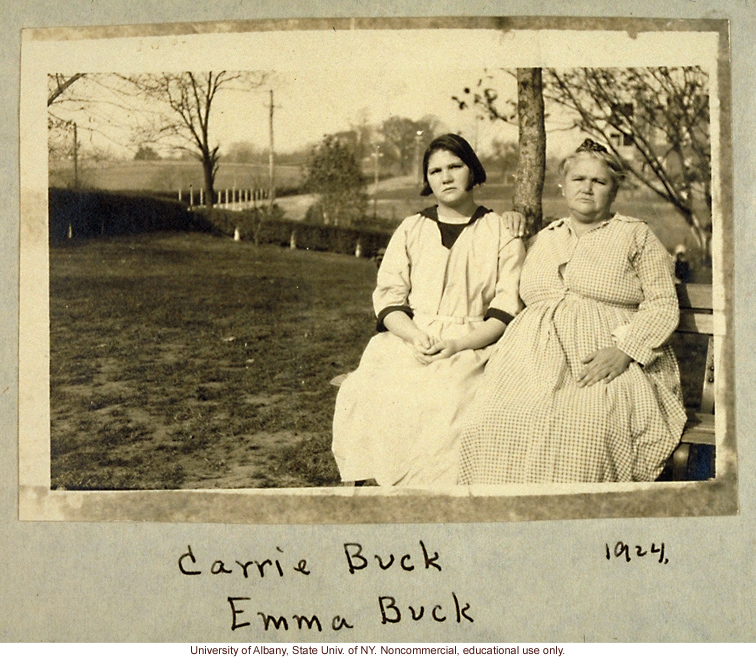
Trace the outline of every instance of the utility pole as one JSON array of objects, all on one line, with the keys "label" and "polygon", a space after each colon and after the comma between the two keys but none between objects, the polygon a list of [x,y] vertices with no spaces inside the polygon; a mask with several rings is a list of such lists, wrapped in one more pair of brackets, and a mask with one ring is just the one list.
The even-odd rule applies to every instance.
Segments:
[{"label": "utility pole", "polygon": [[73,148],[74,170],[74,189],[78,189],[79,185],[78,182],[78,141],[77,126],[76,122],[73,122]]},{"label": "utility pole", "polygon": [[421,142],[424,131],[418,130],[415,135],[414,167],[417,187],[421,187],[423,182],[423,176],[420,151]]},{"label": "utility pole", "polygon": [[269,214],[272,216],[273,207],[275,198],[274,161],[274,91],[270,88],[269,121],[269,196],[268,200]]},{"label": "utility pole", "polygon": [[374,179],[373,202],[373,218],[375,223],[377,217],[377,200],[379,177],[379,168],[380,148],[379,144],[376,143],[372,154],[374,159]]}]

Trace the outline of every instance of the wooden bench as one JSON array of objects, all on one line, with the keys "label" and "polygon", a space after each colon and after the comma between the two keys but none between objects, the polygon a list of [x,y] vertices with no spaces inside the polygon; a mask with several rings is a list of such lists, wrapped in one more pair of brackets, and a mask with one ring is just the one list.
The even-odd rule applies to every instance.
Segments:
[{"label": "wooden bench", "polygon": [[715,379],[713,321],[712,286],[705,284],[678,284],[677,289],[680,311],[680,320],[677,330],[678,334],[692,334],[708,336],[702,386],[701,402],[698,408],[687,408],[688,419],[679,445],[670,459],[665,473],[671,480],[684,480],[691,479],[689,475],[695,465],[713,478],[714,472],[715,419]]},{"label": "wooden bench", "polygon": [[[677,284],[677,291],[680,309],[680,320],[676,333],[708,336],[702,386],[701,402],[698,408],[687,407],[688,419],[679,445],[670,458],[660,479],[671,480],[705,479],[714,475],[715,418],[714,414],[715,398],[715,379],[713,322],[712,286],[707,284]],[[331,380],[331,384],[338,387],[346,377],[347,373],[338,376]],[[691,478],[691,471],[704,472],[704,476]],[[348,486],[354,483],[344,483]]]}]

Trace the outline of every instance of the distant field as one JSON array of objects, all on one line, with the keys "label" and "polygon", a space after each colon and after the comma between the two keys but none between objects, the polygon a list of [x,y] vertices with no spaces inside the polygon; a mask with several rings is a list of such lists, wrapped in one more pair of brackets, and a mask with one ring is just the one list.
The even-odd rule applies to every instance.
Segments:
[{"label": "distant field", "polygon": [[[682,218],[669,203],[657,199],[645,192],[631,192],[622,190],[613,208],[615,211],[642,219],[647,221],[661,241],[671,250],[678,244],[684,244],[690,248],[694,245],[692,235]],[[401,188],[394,187],[388,190],[380,190],[378,194],[378,214],[387,217],[392,217],[398,221],[422,208],[433,204],[432,198],[420,197],[416,186],[408,186]],[[512,209],[513,186],[497,184],[486,184],[476,192],[476,199],[480,204],[490,207],[497,213]],[[564,200],[556,189],[545,189],[543,199],[543,212],[545,220],[567,216],[567,208]]]},{"label": "distant field", "polygon": [[[615,211],[645,220],[670,252],[679,244],[684,244],[694,259],[697,249],[692,233],[680,215],[671,205],[645,191],[631,191],[621,190],[613,207]],[[411,180],[405,179],[405,185],[391,185],[391,180],[381,183],[377,196],[377,215],[397,224],[404,218],[433,203],[432,197],[421,197],[417,187]],[[499,212],[512,209],[513,187],[507,185],[487,183],[475,193],[477,202]],[[567,206],[558,190],[546,188],[542,202],[545,221],[567,216]],[[285,201],[294,212],[306,207],[306,203],[296,203],[296,196],[281,201],[282,206]],[[700,281],[710,281],[710,272],[701,272]],[[368,208],[368,216],[373,216],[372,198]],[[300,216],[292,215],[293,219],[300,219],[305,215]]]},{"label": "distant field", "polygon": [[[203,171],[199,162],[187,161],[122,161],[118,162],[100,162],[95,165],[83,164],[80,173],[80,181],[83,186],[97,189],[117,191],[134,190],[146,190],[160,192],[178,192],[179,188],[187,192],[191,184],[197,193],[204,185]],[[252,188],[265,188],[268,184],[268,166],[264,165],[221,163],[216,178],[215,190]],[[51,187],[68,187],[73,179],[73,167],[70,161],[50,163],[49,183]],[[301,182],[302,172],[299,166],[280,165],[275,168],[276,185],[282,187],[297,187]]]},{"label": "distant field", "polygon": [[[95,189],[112,190],[146,190],[177,194],[180,187],[187,196],[190,183],[196,194],[204,185],[200,164],[189,161],[126,161],[98,163],[97,167],[84,170],[80,177],[84,185]],[[615,211],[645,219],[670,252],[679,244],[684,244],[695,258],[695,242],[689,229],[673,207],[645,190],[631,191],[622,190],[614,206]],[[368,220],[375,214],[391,226],[395,226],[404,218],[433,203],[432,198],[422,198],[412,175],[382,180],[375,195],[372,184],[366,189],[370,198],[366,212]],[[220,166],[216,180],[216,190],[267,187],[268,166],[260,165],[225,163]],[[513,186],[489,182],[476,192],[476,200],[498,212],[512,208]],[[317,199],[312,193],[279,197],[278,203],[289,220],[303,220],[308,209]],[[544,190],[543,204],[544,216],[547,220],[566,216],[567,209],[558,189],[551,185]],[[302,184],[302,171],[299,166],[276,166],[276,183],[278,187],[292,189]],[[70,162],[50,164],[50,186],[67,186],[72,175]]]}]

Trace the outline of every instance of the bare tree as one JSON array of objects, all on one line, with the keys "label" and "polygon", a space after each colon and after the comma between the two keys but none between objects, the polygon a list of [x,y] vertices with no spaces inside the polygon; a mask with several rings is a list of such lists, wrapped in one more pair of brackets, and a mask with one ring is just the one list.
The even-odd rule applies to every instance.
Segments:
[{"label": "bare tree", "polygon": [[519,131],[519,158],[515,182],[513,208],[525,216],[529,233],[533,234],[540,230],[543,218],[542,209],[542,195],[545,173],[545,160],[546,140],[544,120],[544,104],[542,90],[542,73],[540,68],[522,69],[517,70],[518,99],[517,104]]},{"label": "bare tree", "polygon": [[393,116],[383,122],[380,131],[383,136],[386,147],[385,155],[397,163],[401,174],[407,174],[418,168],[418,158],[432,140],[436,131],[437,123],[434,117],[425,117],[417,121],[405,117]]},{"label": "bare tree", "polygon": [[219,92],[224,89],[251,90],[260,87],[267,77],[264,72],[188,72],[134,75],[126,78],[140,95],[152,101],[156,109],[148,126],[142,128],[144,139],[167,142],[190,153],[200,161],[203,167],[207,205],[212,206],[214,197],[214,182],[218,167],[220,145],[212,140],[210,126],[213,104]]},{"label": "bare tree", "polygon": [[[558,106],[566,120],[562,130],[578,129],[604,142],[620,159],[636,181],[673,205],[686,222],[703,254],[708,254],[710,247],[711,221],[711,152],[709,130],[709,100],[708,75],[699,66],[683,67],[580,69],[563,70],[545,69],[543,77],[543,98],[553,111]],[[514,123],[517,105],[512,99],[500,99],[494,76],[486,72],[475,88],[466,88],[463,97],[454,97],[461,109],[475,108],[491,119]]]},{"label": "bare tree", "polygon": [[69,76],[57,73],[48,75],[48,94],[47,105],[48,107],[58,100],[66,91],[68,88],[78,80],[86,75],[85,73],[77,73]]},{"label": "bare tree", "polygon": [[498,120],[519,126],[518,155],[513,203],[513,208],[526,216],[527,232],[531,235],[540,230],[542,223],[542,196],[545,174],[545,152],[546,140],[544,118],[544,105],[542,89],[542,72],[540,68],[521,68],[515,72],[505,71],[517,78],[517,99],[508,98],[500,103],[499,93],[493,86],[494,76],[487,72],[478,82],[474,89],[464,88],[464,96],[452,96],[461,109],[476,109],[493,121]]},{"label": "bare tree", "polygon": [[[80,164],[87,160],[95,162],[107,156],[107,142],[121,149],[133,147],[132,143],[124,143],[124,135],[134,117],[140,114],[141,110],[135,106],[124,81],[120,76],[104,73],[82,73],[70,74],[56,73],[48,75],[48,150],[51,161],[78,159]],[[96,134],[97,142],[91,140]],[[73,134],[78,132],[78,138]]]},{"label": "bare tree", "polygon": [[[89,144],[85,150],[79,133],[101,132],[94,126],[93,119],[100,109],[95,107],[103,102],[101,96],[103,74],[69,73],[48,74],[48,152],[51,162],[71,161],[73,166],[71,170],[66,167],[51,167],[51,180],[53,184],[77,187],[84,183],[87,172],[98,162],[107,157],[103,149]],[[71,86],[84,78],[72,91]]]},{"label": "bare tree", "polygon": [[711,152],[709,132],[709,102],[708,75],[699,66],[651,68],[548,70],[544,87],[544,95],[547,100],[568,110],[572,116],[572,126],[599,138],[610,147],[636,179],[674,206],[689,226],[703,254],[708,252],[711,226]]}]

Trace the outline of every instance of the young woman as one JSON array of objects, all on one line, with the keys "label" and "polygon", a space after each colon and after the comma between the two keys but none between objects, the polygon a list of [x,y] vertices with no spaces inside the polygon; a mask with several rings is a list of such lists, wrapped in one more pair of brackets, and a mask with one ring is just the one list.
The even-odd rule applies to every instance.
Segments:
[{"label": "young woman", "polygon": [[421,195],[434,195],[438,204],[405,219],[390,240],[379,270],[373,301],[379,333],[369,341],[358,368],[342,384],[336,402],[333,427],[333,451],[343,481],[375,480],[382,486],[444,486],[457,484],[459,442],[463,416],[471,401],[494,342],[503,334],[505,326],[521,309],[518,293],[519,272],[525,255],[524,244],[507,230],[507,222],[519,227],[520,216],[511,212],[506,219],[476,204],[472,189],[486,180],[485,171],[469,144],[458,135],[447,134],[433,140],[423,157],[424,188]]}]

